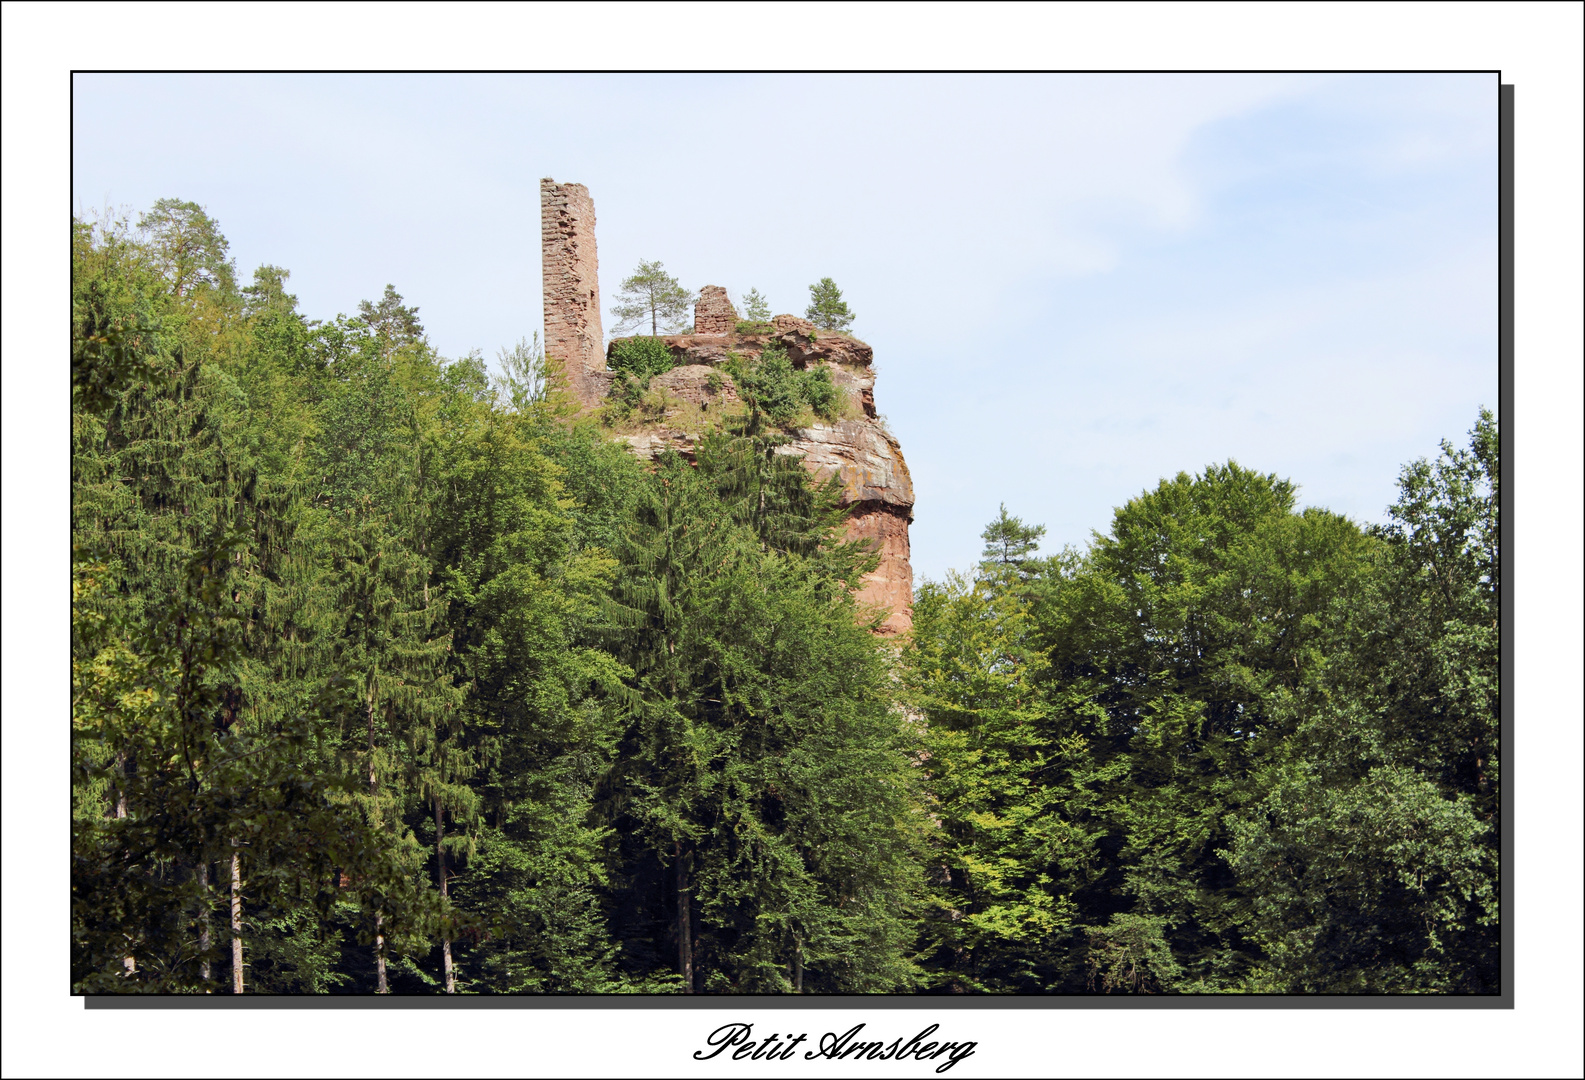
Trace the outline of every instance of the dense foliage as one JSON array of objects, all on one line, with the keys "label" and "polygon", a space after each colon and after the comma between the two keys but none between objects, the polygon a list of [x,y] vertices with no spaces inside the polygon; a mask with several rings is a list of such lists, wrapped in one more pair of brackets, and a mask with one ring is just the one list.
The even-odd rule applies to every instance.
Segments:
[{"label": "dense foliage", "polygon": [[1490,413],[1481,414],[1468,453],[1444,444],[1442,459],[1405,468],[1388,526],[1366,530],[1321,509],[1295,510],[1292,484],[1230,463],[1170,479],[1127,503],[1086,551],[1034,558],[1038,531],[1005,514],[986,531],[986,558],[976,574],[921,586],[904,667],[912,699],[926,719],[938,886],[924,921],[925,965],[938,989],[1061,991],[1495,992],[1498,988],[1497,434]]},{"label": "dense foliage", "polygon": [[656,337],[634,337],[619,339],[612,344],[609,365],[611,370],[626,374],[635,379],[644,380],[671,370],[675,362],[674,355],[663,339]]},{"label": "dense foliage", "polygon": [[[816,484],[785,448],[787,424],[841,402],[824,369],[799,373],[776,348],[728,366],[744,402],[704,434],[691,463],[672,454],[646,466],[564,402],[536,341],[502,351],[495,376],[477,355],[445,361],[393,286],[350,317],[308,321],[275,266],[240,287],[222,232],[199,206],[169,198],[138,220],[74,224],[72,297],[72,984],[78,992],[1492,992],[1498,989],[1497,431],[1483,413],[1470,446],[1406,468],[1388,526],[1364,530],[1325,510],[1297,510],[1291,483],[1229,463],[1168,480],[1126,504],[1087,551],[1040,556],[1041,529],[1000,511],[976,571],[919,586],[910,638],[886,643],[852,598],[876,554],[844,539],[835,483]],[[639,394],[658,359],[637,344],[617,359]]]}]

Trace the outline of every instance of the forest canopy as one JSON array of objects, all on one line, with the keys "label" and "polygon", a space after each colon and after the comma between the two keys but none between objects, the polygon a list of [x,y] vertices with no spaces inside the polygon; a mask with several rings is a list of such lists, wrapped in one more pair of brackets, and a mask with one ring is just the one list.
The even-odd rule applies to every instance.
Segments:
[{"label": "forest canopy", "polygon": [[523,341],[491,372],[479,356],[438,356],[414,307],[391,285],[352,315],[317,322],[300,311],[285,268],[262,266],[241,285],[219,225],[197,204],[164,198],[138,221],[74,221],[72,236],[72,985],[75,992],[476,993],[1496,993],[1499,989],[1498,427],[1484,410],[1463,445],[1405,466],[1384,526],[1298,505],[1293,482],[1230,461],[1176,474],[1126,501],[1086,548],[1041,554],[1042,528],[1000,510],[977,568],[917,585],[911,636],[888,641],[853,596],[876,554],[845,538],[835,492],[777,449],[778,368],[749,373],[745,403],[702,438],[694,458],[641,463],[561,396],[555,365]]}]

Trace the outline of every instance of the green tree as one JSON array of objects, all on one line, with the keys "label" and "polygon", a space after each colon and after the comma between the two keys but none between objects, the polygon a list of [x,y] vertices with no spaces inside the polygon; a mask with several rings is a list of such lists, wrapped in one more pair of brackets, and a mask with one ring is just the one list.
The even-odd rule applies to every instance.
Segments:
[{"label": "green tree", "polygon": [[943,582],[922,582],[915,596],[913,633],[901,659],[906,698],[923,720],[921,765],[926,777],[931,829],[927,877],[931,885],[930,904],[920,925],[919,953],[936,989],[951,991],[1044,991],[1058,978],[1053,963],[1078,914],[1069,894],[1090,853],[1090,837],[1067,818],[1068,776],[1085,751],[1069,717],[1051,707],[1039,687],[1046,659],[1032,644],[1029,595],[1023,579],[1002,564],[987,564],[973,580],[951,573]]},{"label": "green tree", "polygon": [[[1230,816],[1261,797],[1263,769],[1281,758],[1298,721],[1292,702],[1323,672],[1330,649],[1329,619],[1355,596],[1368,572],[1371,544],[1350,521],[1322,510],[1295,511],[1293,484],[1228,463],[1166,481],[1117,510],[1110,534],[1098,536],[1075,574],[1044,577],[1033,594],[1048,660],[1047,700],[1073,714],[1090,752],[1073,773],[1074,792],[1065,805],[1072,821],[1095,835],[1097,859],[1074,894],[1082,927],[1107,928],[1120,913],[1160,919],[1166,943],[1184,975],[1176,988],[1235,989],[1260,961],[1260,949],[1249,937],[1253,916],[1251,895],[1237,886],[1225,854]],[[1106,947],[1094,938],[1076,941],[1066,985],[1082,988],[1088,949]]]},{"label": "green tree", "polygon": [[499,349],[497,358],[501,371],[498,385],[500,399],[512,410],[519,413],[544,400],[548,391],[549,374],[537,330],[531,342],[522,338],[511,350]]},{"label": "green tree", "polygon": [[623,280],[618,294],[619,302],[610,309],[617,322],[613,330],[617,334],[625,334],[638,327],[646,320],[651,323],[651,336],[657,336],[663,326],[668,332],[677,332],[686,326],[691,315],[692,294],[673,277],[665,272],[661,262],[641,260],[636,270]]},{"label": "green tree", "polygon": [[[364,787],[359,802],[371,827],[381,831],[415,874],[423,858],[407,814],[415,801],[429,803],[440,812],[471,812],[474,803],[458,784],[472,766],[470,755],[456,744],[461,696],[447,664],[450,647],[445,598],[432,590],[433,452],[426,434],[447,398],[445,380],[434,357],[402,327],[401,304],[387,305],[385,329],[354,324],[344,344],[352,350],[332,367],[319,415],[318,468],[322,493],[337,529],[331,577],[343,623],[335,636],[333,664],[340,677],[343,718],[362,736],[343,743],[343,762],[358,769]],[[390,943],[382,897],[367,914],[373,929],[376,992],[387,992]],[[404,951],[421,947],[416,939],[404,943]],[[406,892],[390,902],[409,903]]]},{"label": "green tree", "polygon": [[256,315],[266,311],[295,313],[298,302],[297,297],[286,292],[285,283],[290,276],[290,272],[274,265],[265,265],[255,269],[253,283],[242,290],[245,314]]},{"label": "green tree", "polygon": [[1233,819],[1228,859],[1255,900],[1254,936],[1268,954],[1255,985],[1290,992],[1495,992],[1499,989],[1498,892],[1499,559],[1497,506],[1498,444],[1494,419],[1483,410],[1465,452],[1444,442],[1440,460],[1406,465],[1387,525],[1373,531],[1381,540],[1369,586],[1332,625],[1331,657],[1314,686],[1291,700],[1298,727],[1290,746],[1263,779],[1269,794]]},{"label": "green tree", "polygon": [[1000,505],[998,517],[981,533],[981,539],[985,541],[981,562],[982,567],[1003,566],[1020,566],[1038,550],[1038,541],[1046,532],[1044,525],[1027,525],[1020,519],[1007,514],[1005,504]]},{"label": "green tree", "polygon": [[[446,833],[444,820],[434,826],[437,880],[456,874],[450,898],[487,931],[458,942],[454,977],[463,988],[508,992],[601,992],[619,988],[598,891],[607,881],[603,847],[607,832],[591,819],[592,791],[611,755],[615,735],[614,698],[627,671],[579,635],[598,615],[615,562],[596,545],[581,547],[560,467],[541,449],[589,437],[560,428],[544,402],[511,414],[472,404],[449,419],[435,465],[445,494],[436,517],[435,556],[447,596],[457,682],[467,688],[466,723],[453,746],[473,759],[464,787],[445,802],[445,813],[462,828]],[[602,478],[604,493],[620,490],[623,466],[636,472],[637,464],[621,458]]]},{"label": "green tree", "polygon": [[[178,296],[143,247],[113,232],[74,229],[74,411],[73,421],[74,663],[73,740],[73,983],[80,991],[215,990],[215,964],[229,951],[233,992],[244,989],[244,938],[259,941],[259,914],[329,904],[335,867],[345,868],[368,890],[390,882],[394,870],[316,751],[320,710],[312,700],[289,700],[301,682],[280,677],[291,658],[302,513],[288,483],[263,471],[276,457],[268,431],[294,429],[288,417],[269,415],[274,376],[255,379],[256,399],[220,363],[274,340],[237,332],[238,298],[199,288]],[[276,366],[268,351],[252,353],[256,369]],[[227,910],[228,933],[216,926],[215,907]],[[396,926],[406,925],[411,909],[392,911]]]},{"label": "green tree", "polygon": [[423,327],[417,317],[418,308],[404,305],[402,296],[388,283],[379,302],[359,301],[359,317],[374,333],[385,353],[403,346],[419,344],[425,340]]},{"label": "green tree", "polygon": [[742,296],[743,310],[743,321],[754,323],[768,323],[772,317],[772,312],[767,299],[755,288],[751,288]]},{"label": "green tree", "polygon": [[804,315],[818,327],[833,331],[846,331],[855,317],[842,297],[841,291],[830,277],[824,277],[817,283],[809,286],[811,299]]},{"label": "green tree", "polygon": [[800,521],[795,499],[780,499],[744,485],[744,464],[758,456],[720,435],[699,451],[697,470],[673,457],[663,459],[637,510],[616,595],[630,621],[617,638],[618,654],[632,669],[635,698],[603,802],[619,837],[613,923],[623,941],[623,962],[636,977],[673,969],[682,991],[877,990],[908,986],[914,977],[901,948],[908,927],[902,911],[915,889],[907,831],[911,780],[877,642],[858,624],[851,594],[864,568],[874,565],[853,545],[834,542],[834,504]]},{"label": "green tree", "polygon": [[164,279],[177,297],[182,297],[202,286],[228,293],[235,290],[235,266],[226,256],[229,244],[214,221],[199,204],[174,198],[161,198],[140,218],[137,226],[146,236],[146,250],[156,270]]},{"label": "green tree", "polygon": [[764,437],[769,428],[789,428],[807,408],[823,419],[835,420],[841,411],[845,393],[831,381],[829,370],[823,365],[798,371],[780,344],[769,342],[757,357],[748,358],[730,354],[726,368],[748,407],[746,426],[741,428],[742,433],[755,437]]}]

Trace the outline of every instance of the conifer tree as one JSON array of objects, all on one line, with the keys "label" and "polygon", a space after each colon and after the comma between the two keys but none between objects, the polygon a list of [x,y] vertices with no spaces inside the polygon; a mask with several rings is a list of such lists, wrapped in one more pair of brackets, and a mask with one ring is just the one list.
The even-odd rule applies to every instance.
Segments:
[{"label": "conifer tree", "polygon": [[830,277],[825,277],[809,287],[811,300],[804,315],[820,329],[845,332],[855,317],[844,300],[840,289]]},{"label": "conifer tree", "polygon": [[768,323],[772,317],[772,312],[767,299],[755,288],[750,288],[743,296],[743,320],[752,323]]},{"label": "conifer tree", "polygon": [[215,333],[202,306],[237,302],[202,290],[180,297],[143,273],[137,245],[85,228],[74,256],[74,419],[73,534],[77,565],[74,610],[74,985],[83,990],[207,989],[215,971],[215,878],[226,884],[233,990],[244,963],[237,947],[247,933],[242,882],[251,876],[263,901],[279,895],[282,882],[324,881],[334,860],[375,881],[383,874],[305,749],[311,720],[291,713],[271,718],[249,666],[276,615],[277,579],[295,539],[293,500],[263,479],[250,455],[252,429],[225,370],[193,358],[213,348],[186,335]]},{"label": "conifer tree", "polygon": [[901,956],[901,911],[915,889],[907,828],[910,782],[898,719],[887,705],[879,648],[855,617],[851,591],[868,560],[852,545],[834,544],[829,518],[775,512],[777,502],[729,476],[751,452],[728,441],[702,448],[697,472],[676,460],[662,460],[629,541],[617,597],[637,622],[620,640],[618,655],[634,669],[636,702],[608,794],[631,886],[619,898],[617,921],[634,957],[654,966],[661,942],[669,939],[682,991],[882,988],[910,985],[914,970]]},{"label": "conifer tree", "polygon": [[672,333],[687,326],[693,294],[681,286],[677,279],[665,272],[661,262],[641,260],[635,271],[622,281],[618,295],[620,300],[610,311],[616,321],[612,331],[618,334],[628,333],[647,321],[651,324],[651,336],[657,336],[663,328]]}]

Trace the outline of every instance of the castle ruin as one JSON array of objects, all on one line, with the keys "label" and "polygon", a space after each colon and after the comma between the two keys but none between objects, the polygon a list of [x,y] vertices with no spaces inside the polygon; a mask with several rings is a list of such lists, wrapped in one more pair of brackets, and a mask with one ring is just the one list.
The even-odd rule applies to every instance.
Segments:
[{"label": "castle ruin", "polygon": [[[875,407],[872,347],[848,335],[818,330],[812,323],[791,315],[776,315],[769,327],[754,326],[755,333],[738,334],[736,314],[723,286],[704,286],[696,304],[693,332],[661,338],[674,355],[674,368],[649,382],[682,409],[713,401],[727,407],[739,400],[729,378],[719,368],[731,353],[753,358],[773,341],[800,370],[822,365],[853,406],[844,418],[799,428],[778,452],[796,455],[816,477],[840,476],[848,537],[870,539],[880,554],[880,566],[865,579],[857,598],[861,605],[889,611],[879,631],[890,636],[912,628],[912,580],[908,532],[914,500],[910,476],[897,441],[879,420]],[[545,354],[560,363],[568,389],[587,411],[601,405],[612,384],[602,332],[592,198],[583,184],[559,184],[548,178],[541,181]],[[668,415],[623,438],[637,455],[652,458],[670,449],[691,457],[698,434],[671,422]]]}]

